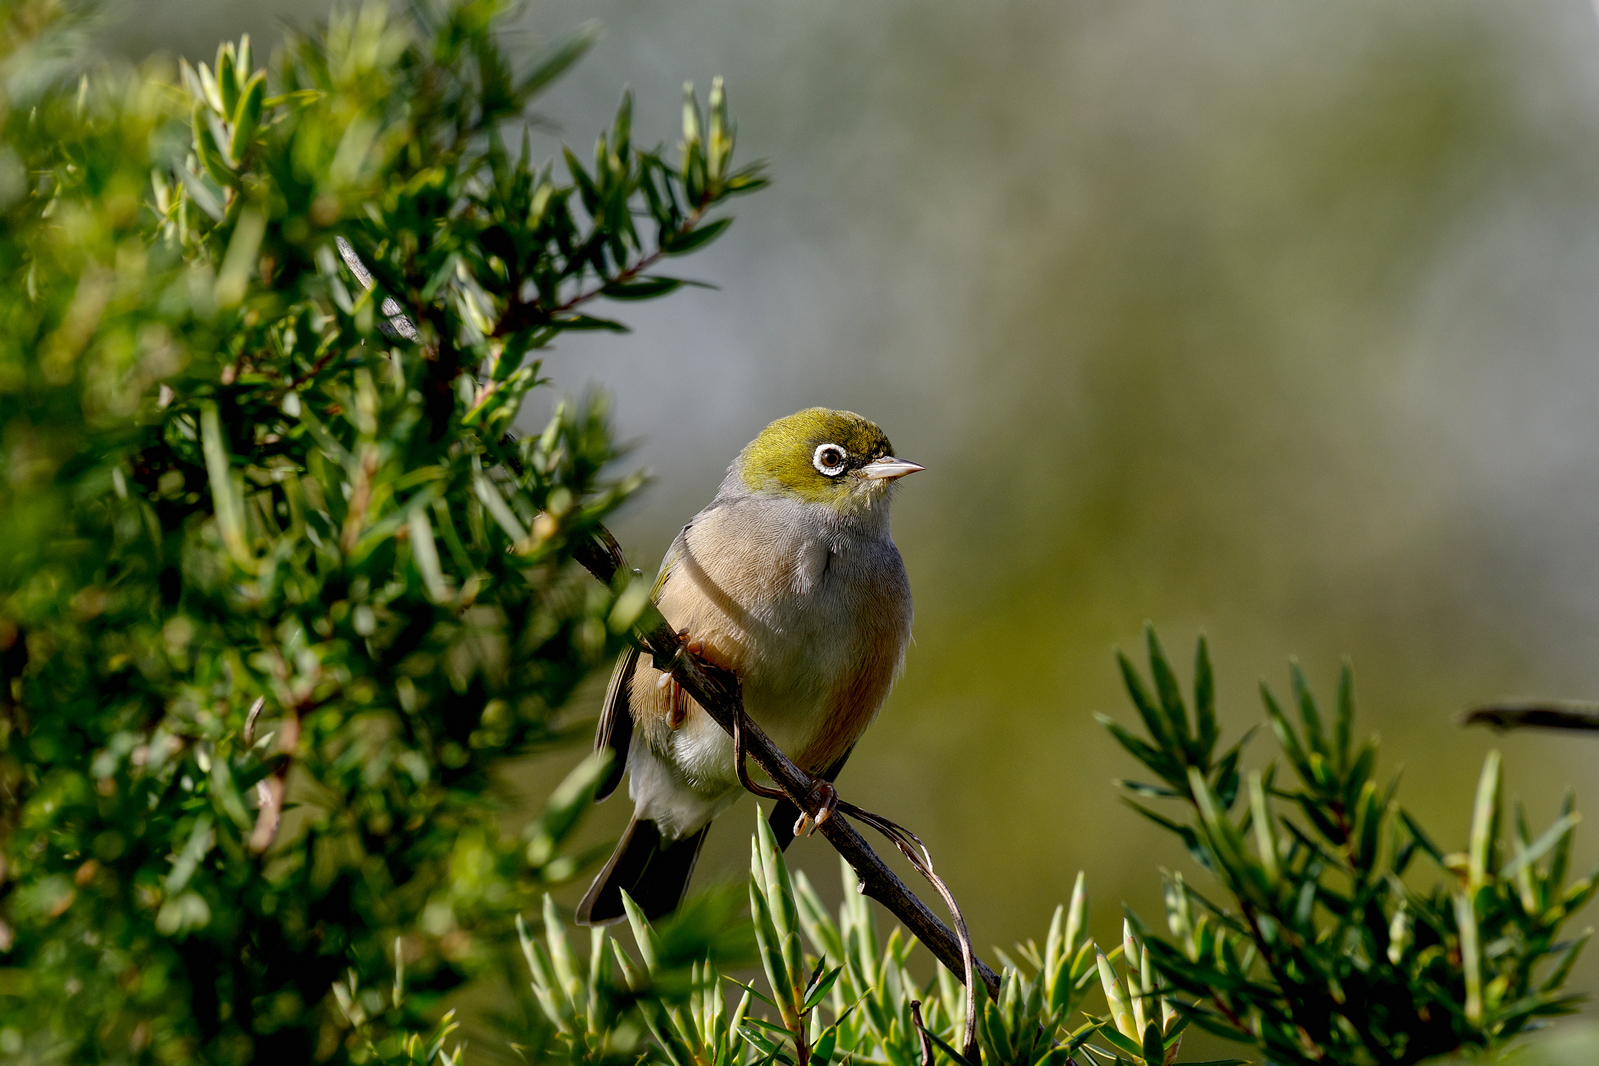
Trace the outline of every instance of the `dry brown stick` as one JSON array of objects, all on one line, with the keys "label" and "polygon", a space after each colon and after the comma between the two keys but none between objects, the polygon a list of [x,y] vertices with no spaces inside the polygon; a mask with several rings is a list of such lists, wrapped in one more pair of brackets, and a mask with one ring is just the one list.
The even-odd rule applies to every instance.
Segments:
[{"label": "dry brown stick", "polygon": [[910,1004],[913,1024],[918,1034],[921,1054],[920,1061],[920,1066],[933,1066],[934,1062],[932,1041],[925,1027],[921,1011],[921,1001],[912,999]]},{"label": "dry brown stick", "polygon": [[1599,731],[1599,704],[1573,701],[1539,701],[1535,702],[1495,704],[1474,709],[1461,718],[1461,725],[1485,724],[1498,731],[1529,727],[1584,731]]},{"label": "dry brown stick", "polygon": [[[679,685],[730,735],[739,724],[747,753],[802,812],[809,808],[813,779],[790,760],[744,712],[737,677],[686,652],[683,641],[650,602],[633,629],[643,647],[651,654],[657,669],[670,672]],[[861,893],[880,902],[962,982],[967,983],[967,959],[959,938],[898,877],[844,817],[832,817],[817,829],[855,870]],[[619,545],[608,531],[600,526],[593,540],[581,544],[574,553],[578,561],[605,585],[614,587],[618,574],[631,573]],[[979,959],[971,958],[972,967],[991,997],[998,998],[999,976]]]}]

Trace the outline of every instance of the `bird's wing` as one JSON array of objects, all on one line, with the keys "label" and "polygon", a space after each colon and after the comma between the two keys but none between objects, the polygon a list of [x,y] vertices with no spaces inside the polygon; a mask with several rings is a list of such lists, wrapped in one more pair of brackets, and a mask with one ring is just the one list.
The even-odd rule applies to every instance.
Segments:
[{"label": "bird's wing", "polygon": [[683,527],[668,549],[663,559],[655,582],[651,592],[651,600],[658,602],[661,592],[686,549],[687,535],[695,523],[692,521]]},{"label": "bird's wing", "polygon": [[[610,680],[597,726],[594,748],[596,752],[608,749],[613,752],[613,761],[605,777],[596,790],[595,802],[606,799],[615,791],[624,773],[634,728],[634,721],[631,706],[631,682],[641,654],[641,650],[635,647],[626,650],[620,655]],[[682,551],[689,526],[685,526],[666,553],[650,598],[656,600]]]},{"label": "bird's wing", "polygon": [[598,723],[594,746],[596,753],[609,749],[613,754],[613,760],[603,780],[596,789],[595,798],[596,803],[609,797],[619,784],[625,770],[633,731],[633,720],[629,705],[632,676],[640,655],[639,648],[629,648],[620,655],[610,681]]},{"label": "bird's wing", "polygon": [[[801,812],[791,800],[785,798],[778,801],[768,819],[769,826],[780,850],[785,850],[794,838],[794,826]],[[830,783],[835,781],[852,753],[854,744],[820,773],[820,778]]]}]

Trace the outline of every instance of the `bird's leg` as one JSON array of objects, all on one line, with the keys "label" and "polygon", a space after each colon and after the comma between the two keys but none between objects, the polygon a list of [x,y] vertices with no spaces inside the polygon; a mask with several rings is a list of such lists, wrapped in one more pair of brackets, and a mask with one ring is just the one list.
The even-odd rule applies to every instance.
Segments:
[{"label": "bird's leg", "polygon": [[669,728],[675,731],[683,725],[687,716],[687,702],[686,695],[680,684],[674,679],[670,686],[670,703],[668,715]]},{"label": "bird's leg", "polygon": [[733,720],[734,763],[737,777],[742,787],[747,791],[766,798],[783,799],[787,796],[782,790],[759,785],[749,778],[746,764],[747,756],[747,738],[745,727],[748,720],[747,713],[740,703]]},{"label": "bird's leg", "polygon": [[814,814],[808,811],[801,814],[795,823],[793,830],[795,837],[812,835],[835,814],[840,801],[835,787],[828,781],[816,777],[806,797],[807,804],[815,807]]}]

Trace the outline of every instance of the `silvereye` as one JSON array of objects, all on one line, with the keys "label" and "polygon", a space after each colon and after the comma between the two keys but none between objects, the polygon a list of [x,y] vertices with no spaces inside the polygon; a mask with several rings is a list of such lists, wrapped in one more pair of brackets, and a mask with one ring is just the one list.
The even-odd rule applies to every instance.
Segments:
[{"label": "silvereye", "polygon": [[[799,767],[831,783],[879,709],[902,666],[913,613],[904,565],[890,535],[889,502],[894,481],[923,467],[897,458],[880,427],[852,412],[811,408],[773,422],[735,458],[715,498],[682,529],[664,558],[652,596],[669,623],[689,637],[691,649],[740,676],[745,710]],[[631,649],[616,664],[600,718],[595,747],[614,751],[613,773],[597,793],[602,800],[616,788],[625,763],[636,811],[617,848],[579,906],[578,921],[596,925],[622,919],[624,889],[651,919],[673,910],[684,895],[710,821],[733,805],[740,793],[731,737],[666,675]],[[799,811],[785,800],[772,815],[773,830],[786,847]]]}]

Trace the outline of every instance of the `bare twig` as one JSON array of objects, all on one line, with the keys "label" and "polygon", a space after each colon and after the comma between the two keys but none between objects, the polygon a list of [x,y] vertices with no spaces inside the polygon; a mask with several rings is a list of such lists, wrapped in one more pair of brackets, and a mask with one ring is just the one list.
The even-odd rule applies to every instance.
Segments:
[{"label": "bare twig", "polygon": [[921,1057],[919,1066],[933,1066],[934,1062],[932,1041],[925,1027],[921,1011],[921,1001],[912,999],[910,1005],[913,1023],[919,1037]]},{"label": "bare twig", "polygon": [[[379,324],[383,333],[411,341],[419,341],[420,335],[415,325],[393,297],[385,297],[380,308],[387,319],[387,323]],[[374,278],[346,239],[338,235],[335,239],[337,249],[344,262],[367,292],[373,292],[375,285]]]},{"label": "bare twig", "polygon": [[[812,807],[813,778],[790,761],[756,723],[745,717],[737,676],[682,650],[683,641],[651,602],[635,626],[635,635],[660,670],[667,671],[706,712],[731,735],[737,728],[748,753],[788,799],[805,812]],[[972,953],[968,937],[965,943],[923,903],[883,861],[845,817],[827,819],[818,830],[851,866],[859,879],[859,891],[883,904],[971,991],[979,979],[991,997],[998,997],[999,977]],[[607,587],[614,584],[619,574],[631,574],[619,544],[602,526],[592,539],[577,546],[576,559]],[[884,832],[927,875],[932,871],[923,847],[920,861],[912,854],[919,846],[895,836],[893,823],[841,802],[839,808]],[[964,934],[964,922],[942,882],[934,880]],[[974,1026],[968,1026],[967,1040],[972,1039]],[[976,1000],[969,999],[969,1015]]]},{"label": "bare twig", "polygon": [[787,798],[787,794],[779,789],[773,789],[755,782],[749,777],[747,767],[748,742],[747,727],[753,723],[741,709],[734,717],[732,732],[735,754],[735,767],[738,779],[742,787],[747,791],[758,796],[780,800]]},{"label": "bare twig", "polygon": [[1528,727],[1549,728],[1573,731],[1599,731],[1599,704],[1564,701],[1538,701],[1540,702],[1495,704],[1471,710],[1461,718],[1461,725],[1485,724],[1498,731]]},{"label": "bare twig", "polygon": [[303,373],[290,381],[286,387],[287,391],[293,392],[308,381],[316,377],[324,369],[337,353],[338,349],[330,347],[312,366]]},{"label": "bare twig", "polygon": [[[796,823],[795,836],[800,835],[800,825],[810,819],[815,832],[836,813],[842,813],[870,825],[888,838],[941,895],[955,920],[963,967],[958,974],[966,989],[966,1004],[963,1027],[963,1053],[973,1062],[978,1060],[977,1017],[977,991],[974,973],[975,956],[963,915],[951,891],[933,869],[930,853],[919,837],[895,822],[840,799],[830,782],[815,781],[803,801],[801,823]],[[754,783],[747,774],[748,730],[754,725],[741,705],[736,711],[732,728],[736,774],[746,791],[768,798],[788,798],[785,792]],[[817,794],[828,796],[828,800],[818,803]],[[811,812],[813,805],[820,810]]]}]

